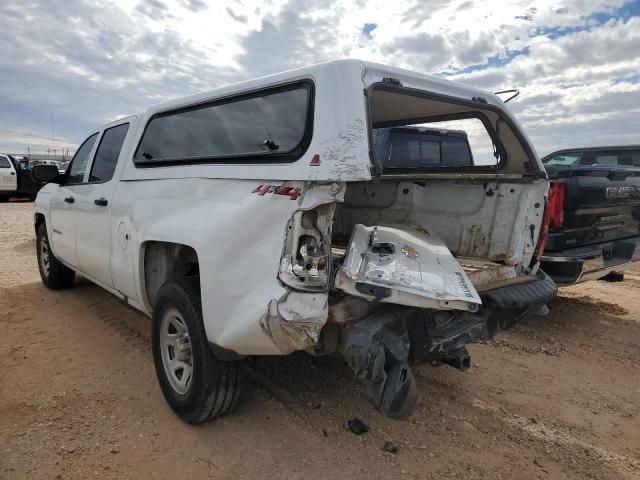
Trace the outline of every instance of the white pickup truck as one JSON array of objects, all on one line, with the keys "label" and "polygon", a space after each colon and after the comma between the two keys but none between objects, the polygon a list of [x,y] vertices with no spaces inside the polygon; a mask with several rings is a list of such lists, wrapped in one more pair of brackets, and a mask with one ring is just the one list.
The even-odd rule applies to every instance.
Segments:
[{"label": "white pickup truck", "polygon": [[33,180],[31,175],[31,171],[25,162],[19,161],[10,155],[6,154],[0,154],[0,202],[8,200],[11,198],[35,198],[36,193],[42,184]]},{"label": "white pickup truck", "polygon": [[[81,145],[64,175],[48,165],[34,168],[34,177],[49,182],[37,195],[34,217],[39,267],[43,283],[54,290],[72,286],[76,271],[152,318],[152,344],[158,381],[169,404],[186,422],[199,423],[229,412],[240,390],[242,358],[254,355],[284,355],[300,349],[316,355],[334,354],[344,359],[363,383],[369,401],[386,416],[406,416],[416,407],[416,388],[410,365],[421,363],[468,368],[469,357],[465,344],[491,336],[554,297],[556,285],[539,270],[537,258],[544,246],[547,175],[525,135],[497,96],[471,87],[407,71],[355,60],[341,60],[273,75],[153,106],[140,115],[124,118],[93,131]],[[471,121],[478,127],[461,129],[489,142],[470,154],[464,134],[432,135],[433,130]],[[388,134],[413,135],[418,125],[418,136],[388,139]]]}]

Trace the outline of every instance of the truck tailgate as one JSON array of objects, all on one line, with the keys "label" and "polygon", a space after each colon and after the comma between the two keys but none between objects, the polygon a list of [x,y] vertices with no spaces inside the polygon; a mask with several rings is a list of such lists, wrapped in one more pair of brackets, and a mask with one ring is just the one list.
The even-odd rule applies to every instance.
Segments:
[{"label": "truck tailgate", "polygon": [[565,183],[564,220],[561,228],[550,231],[546,249],[549,252],[590,245],[636,236],[640,233],[640,169],[614,166],[580,166],[576,167],[558,166],[548,166],[547,170],[551,180]]}]

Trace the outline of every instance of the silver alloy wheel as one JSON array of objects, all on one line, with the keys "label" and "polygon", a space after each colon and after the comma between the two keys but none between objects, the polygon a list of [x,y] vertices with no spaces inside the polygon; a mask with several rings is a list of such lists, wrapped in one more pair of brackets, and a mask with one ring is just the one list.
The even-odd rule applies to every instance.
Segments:
[{"label": "silver alloy wheel", "polygon": [[50,270],[50,253],[47,238],[42,236],[41,240],[39,250],[40,255],[39,256],[40,266],[44,276],[48,278]]},{"label": "silver alloy wheel", "polygon": [[164,314],[161,322],[160,339],[160,343],[162,359],[165,372],[173,389],[179,394],[185,394],[188,390],[190,386],[193,372],[192,355],[189,334],[186,324],[181,314],[174,308],[170,308]]}]

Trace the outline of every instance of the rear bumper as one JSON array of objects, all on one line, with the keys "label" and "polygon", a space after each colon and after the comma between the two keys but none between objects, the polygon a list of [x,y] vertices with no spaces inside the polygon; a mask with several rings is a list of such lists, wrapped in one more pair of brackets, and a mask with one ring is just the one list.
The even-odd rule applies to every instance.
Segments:
[{"label": "rear bumper", "polygon": [[628,238],[599,244],[556,252],[545,252],[541,259],[541,268],[559,285],[569,285],[602,277],[611,271],[617,270],[640,260],[640,236]]},{"label": "rear bumper", "polygon": [[[367,397],[372,404],[386,415],[396,417],[409,415],[417,406],[417,391],[410,365],[428,363],[435,366],[445,364],[464,370],[470,366],[470,357],[465,345],[474,341],[490,339],[499,330],[510,327],[530,312],[551,300],[557,293],[557,286],[544,272],[539,271],[536,277],[524,282],[495,289],[481,294],[483,304],[477,312],[461,311],[454,313],[405,306],[387,305],[354,323],[343,325],[337,336],[337,348],[333,351],[344,359],[364,385]],[[440,314],[448,315],[444,319]]]},{"label": "rear bumper", "polygon": [[538,271],[537,275],[529,281],[498,288],[481,293],[482,305],[476,313],[466,312],[460,314],[455,322],[450,322],[446,327],[431,332],[432,344],[428,347],[430,352],[450,352],[462,348],[467,344],[475,341],[491,339],[498,332],[512,327],[529,314],[534,312],[557,296],[557,287],[553,280],[542,271]]}]

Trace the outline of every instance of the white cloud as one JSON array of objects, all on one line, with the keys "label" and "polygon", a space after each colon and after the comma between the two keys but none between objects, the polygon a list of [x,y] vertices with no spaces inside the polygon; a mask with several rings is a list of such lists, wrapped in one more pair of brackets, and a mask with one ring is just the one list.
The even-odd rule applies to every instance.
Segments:
[{"label": "white cloud", "polygon": [[[0,8],[0,126],[0,149],[25,150],[28,143],[42,147],[51,129],[50,114],[54,112],[60,139],[77,145],[87,131],[124,113],[134,113],[157,101],[204,90],[227,83],[334,58],[356,57],[447,76],[488,89],[519,87],[524,93],[511,104],[540,152],[570,144],[631,142],[638,131],[639,72],[640,18],[614,19],[624,0],[568,0],[560,4],[555,0],[530,1],[416,0],[329,1],[309,0],[238,0],[223,2],[199,0],[67,0],[62,16],[58,2],[5,0]],[[369,35],[362,34],[364,24],[376,25]],[[29,132],[29,136],[11,134],[7,132]],[[602,15],[613,18],[602,23]]]}]

